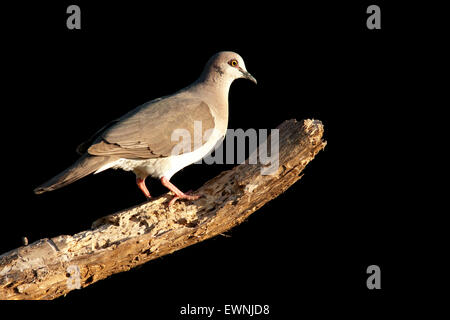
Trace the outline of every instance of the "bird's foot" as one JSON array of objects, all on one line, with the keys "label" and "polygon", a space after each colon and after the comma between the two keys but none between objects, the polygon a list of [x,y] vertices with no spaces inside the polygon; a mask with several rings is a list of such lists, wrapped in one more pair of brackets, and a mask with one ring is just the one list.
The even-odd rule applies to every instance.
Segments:
[{"label": "bird's foot", "polygon": [[176,194],[173,199],[169,202],[169,207],[173,205],[178,199],[192,200],[196,200],[200,198],[202,196],[200,195],[195,195],[190,192],[185,193],[177,194]]},{"label": "bird's foot", "polygon": [[136,181],[137,185],[139,188],[143,193],[147,200],[148,201],[152,200],[151,199],[151,195],[146,186],[145,181],[145,177],[144,179],[138,178],[136,178]]},{"label": "bird's foot", "polygon": [[195,195],[191,193],[193,192],[188,192],[184,193],[180,190],[174,185],[166,178],[162,176],[161,180],[162,184],[175,194],[174,198],[169,202],[169,207],[173,205],[178,199],[192,200],[196,200],[202,196],[198,195]]}]

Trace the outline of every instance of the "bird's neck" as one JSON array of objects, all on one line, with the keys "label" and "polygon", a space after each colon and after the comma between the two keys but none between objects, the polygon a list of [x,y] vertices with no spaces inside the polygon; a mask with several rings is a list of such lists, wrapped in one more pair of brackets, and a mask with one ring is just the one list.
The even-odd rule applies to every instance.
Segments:
[{"label": "bird's neck", "polygon": [[224,129],[225,131],[228,121],[228,96],[231,83],[226,83],[218,81],[206,81],[200,78],[189,87],[188,87],[190,91],[197,91],[202,98],[214,111],[214,113],[224,120]]},{"label": "bird's neck", "polygon": [[223,77],[214,77],[204,78],[200,77],[193,85],[203,92],[215,98],[219,102],[228,108],[228,100],[229,90],[233,79],[227,79]]}]

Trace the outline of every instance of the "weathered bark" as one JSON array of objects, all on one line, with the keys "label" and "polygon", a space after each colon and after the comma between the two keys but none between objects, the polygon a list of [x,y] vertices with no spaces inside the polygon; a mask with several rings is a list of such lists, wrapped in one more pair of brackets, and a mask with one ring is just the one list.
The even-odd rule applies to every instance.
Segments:
[{"label": "weathered bark", "polygon": [[220,174],[206,183],[197,192],[205,196],[201,199],[191,202],[177,201],[172,208],[167,208],[167,202],[172,198],[172,194],[166,194],[150,202],[109,215],[94,222],[91,229],[71,236],[63,235],[49,239],[44,239],[8,252],[0,256],[0,299],[52,299],[66,294],[78,286],[82,288],[116,273],[125,271],[151,260],[220,234],[241,223],[252,213],[279,195],[301,178],[300,174],[305,167],[326,144],[322,139],[323,127],[319,120],[305,120],[301,122],[290,120],[282,123],[279,127],[279,167],[274,175],[261,175],[262,164],[242,164]]}]

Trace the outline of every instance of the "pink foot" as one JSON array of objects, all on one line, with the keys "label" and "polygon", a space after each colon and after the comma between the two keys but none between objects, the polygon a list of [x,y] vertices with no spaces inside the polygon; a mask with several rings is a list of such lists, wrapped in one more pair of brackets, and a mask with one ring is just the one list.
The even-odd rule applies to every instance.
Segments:
[{"label": "pink foot", "polygon": [[174,196],[174,198],[169,202],[169,206],[172,206],[178,199],[195,200],[199,199],[202,196],[198,195],[188,195],[183,193],[183,195],[177,196],[179,195]]},{"label": "pink foot", "polygon": [[136,178],[136,181],[137,185],[139,188],[143,193],[147,199],[148,200],[152,199],[151,198],[150,192],[148,190],[145,184],[145,178],[143,179],[139,178]]},{"label": "pink foot", "polygon": [[201,197],[200,195],[196,195],[188,194],[191,192],[185,193],[181,191],[166,178],[162,177],[161,179],[161,183],[176,195],[174,197],[169,203],[169,206],[171,206],[179,199],[191,200],[196,200]]}]

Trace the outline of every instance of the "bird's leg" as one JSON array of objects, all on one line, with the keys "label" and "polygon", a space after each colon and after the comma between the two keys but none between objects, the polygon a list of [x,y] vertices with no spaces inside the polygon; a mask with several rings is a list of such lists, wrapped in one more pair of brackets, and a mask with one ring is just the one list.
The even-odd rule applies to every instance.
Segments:
[{"label": "bird's leg", "polygon": [[151,198],[150,192],[148,190],[145,183],[145,178],[138,178],[137,176],[136,181],[137,185],[139,188],[144,194],[148,200]]},{"label": "bird's leg", "polygon": [[201,196],[197,195],[189,195],[182,192],[165,177],[161,177],[161,183],[176,195],[175,196],[169,203],[170,207],[175,201],[179,199],[194,200],[198,199]]}]

